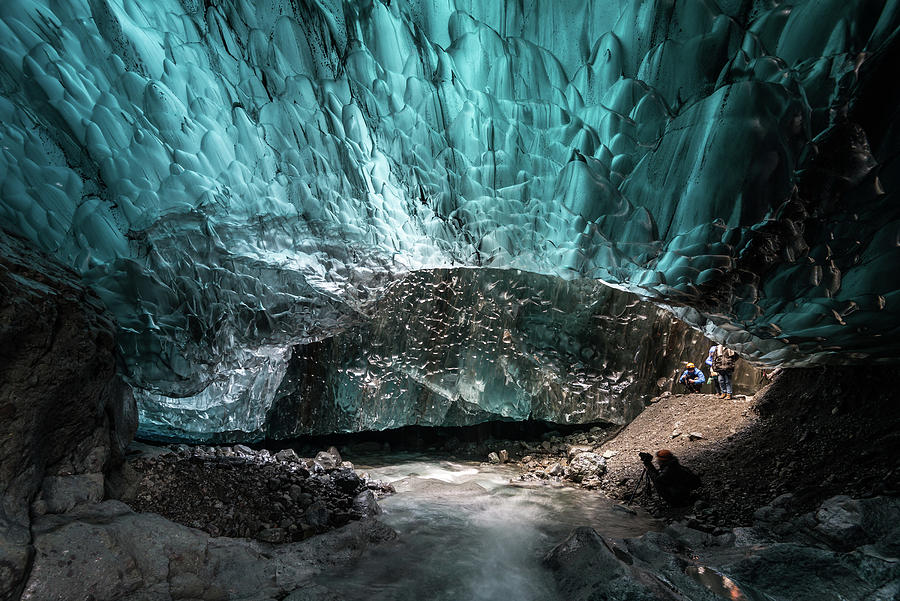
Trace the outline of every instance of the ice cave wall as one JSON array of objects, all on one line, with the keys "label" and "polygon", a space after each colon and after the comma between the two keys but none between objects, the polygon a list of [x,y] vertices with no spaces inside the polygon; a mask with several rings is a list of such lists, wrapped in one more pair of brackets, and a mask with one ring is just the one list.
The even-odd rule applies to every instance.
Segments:
[{"label": "ice cave wall", "polygon": [[373,1],[10,0],[0,7],[0,224],[79,271],[117,317],[126,370],[142,407],[160,409],[154,420],[177,428],[178,408],[188,408],[201,420],[227,414],[230,429],[256,430],[279,392],[293,346],[314,343],[361,322],[390,281],[410,271],[461,265],[518,269],[568,278],[602,279],[667,304],[685,320],[760,362],[894,361],[898,355],[898,147],[896,124],[899,1],[628,0],[583,2]]}]

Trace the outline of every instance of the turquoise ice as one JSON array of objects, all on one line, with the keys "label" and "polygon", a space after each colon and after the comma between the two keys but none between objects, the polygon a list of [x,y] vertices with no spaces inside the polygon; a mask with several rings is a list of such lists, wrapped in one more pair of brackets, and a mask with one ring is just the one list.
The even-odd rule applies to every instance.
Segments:
[{"label": "turquoise ice", "polygon": [[413,271],[465,266],[515,269],[573,280],[601,280],[663,304],[696,328],[761,363],[800,363],[893,360],[898,356],[900,227],[897,93],[880,89],[895,73],[900,5],[896,0],[808,0],[789,4],[748,0],[388,1],[9,0],[0,4],[0,224],[80,272],[118,318],[125,369],[153,431],[184,427],[185,414],[199,431],[260,431],[280,388],[294,347],[325,340],[367,318],[388,284]]}]

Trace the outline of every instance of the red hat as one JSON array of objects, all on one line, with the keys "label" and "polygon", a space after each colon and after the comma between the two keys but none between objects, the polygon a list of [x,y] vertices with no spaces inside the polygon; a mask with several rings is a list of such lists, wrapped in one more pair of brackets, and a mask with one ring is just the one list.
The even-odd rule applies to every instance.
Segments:
[{"label": "red hat", "polygon": [[662,449],[656,452],[657,458],[661,460],[666,461],[670,460],[674,458],[674,454],[670,450],[666,449]]}]

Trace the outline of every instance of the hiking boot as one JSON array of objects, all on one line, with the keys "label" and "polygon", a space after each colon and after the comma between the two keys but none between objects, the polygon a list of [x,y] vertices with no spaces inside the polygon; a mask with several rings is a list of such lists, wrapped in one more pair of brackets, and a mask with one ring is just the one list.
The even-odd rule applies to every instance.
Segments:
[{"label": "hiking boot", "polygon": [[728,393],[730,394],[724,395],[724,396],[726,399],[731,400],[733,398],[732,394]]}]

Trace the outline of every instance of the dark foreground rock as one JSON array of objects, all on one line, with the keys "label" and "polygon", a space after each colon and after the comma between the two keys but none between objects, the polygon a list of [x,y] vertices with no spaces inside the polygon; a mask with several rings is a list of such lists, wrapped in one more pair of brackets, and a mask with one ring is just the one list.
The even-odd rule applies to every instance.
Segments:
[{"label": "dark foreground rock", "polygon": [[97,297],[81,285],[78,276],[17,240],[0,232],[0,599],[17,597],[32,554],[29,510],[34,502],[37,512],[64,511],[82,503],[100,500],[103,494],[105,470],[120,459],[137,426],[133,397],[116,375],[115,325]]},{"label": "dark foreground rock", "polygon": [[[841,495],[825,502],[816,512],[790,517],[780,514],[780,521],[757,520],[753,528],[737,528],[716,537],[676,522],[662,532],[652,532],[635,539],[610,540],[588,528],[579,528],[545,556],[545,564],[553,571],[560,590],[568,601],[654,601],[661,600],[706,601],[766,599],[772,601],[889,601],[900,598],[900,499],[883,497],[856,500]],[[761,514],[778,513],[777,507],[766,507]]]},{"label": "dark foreground rock", "polygon": [[375,497],[394,491],[392,487],[358,476],[349,462],[343,462],[336,448],[319,452],[315,458],[301,458],[290,448],[273,454],[266,450],[253,450],[243,445],[214,447],[192,447],[177,445],[172,449],[144,445],[112,480],[111,492],[137,511],[157,513],[180,524],[200,529],[213,536],[248,537],[271,543],[298,541],[381,512]]},{"label": "dark foreground rock", "polygon": [[241,600],[267,601],[286,597],[303,598],[308,590],[314,596],[315,586],[309,580],[319,572],[357,557],[372,545],[396,538],[395,531],[371,519],[354,522],[338,530],[299,543],[275,545],[244,539],[214,538],[199,530],[180,525],[154,514],[136,513],[120,501],[108,501],[83,507],[62,515],[47,515],[34,520],[34,564],[21,601],[69,601],[75,599],[90,599],[94,601],[193,600],[216,601]]}]

